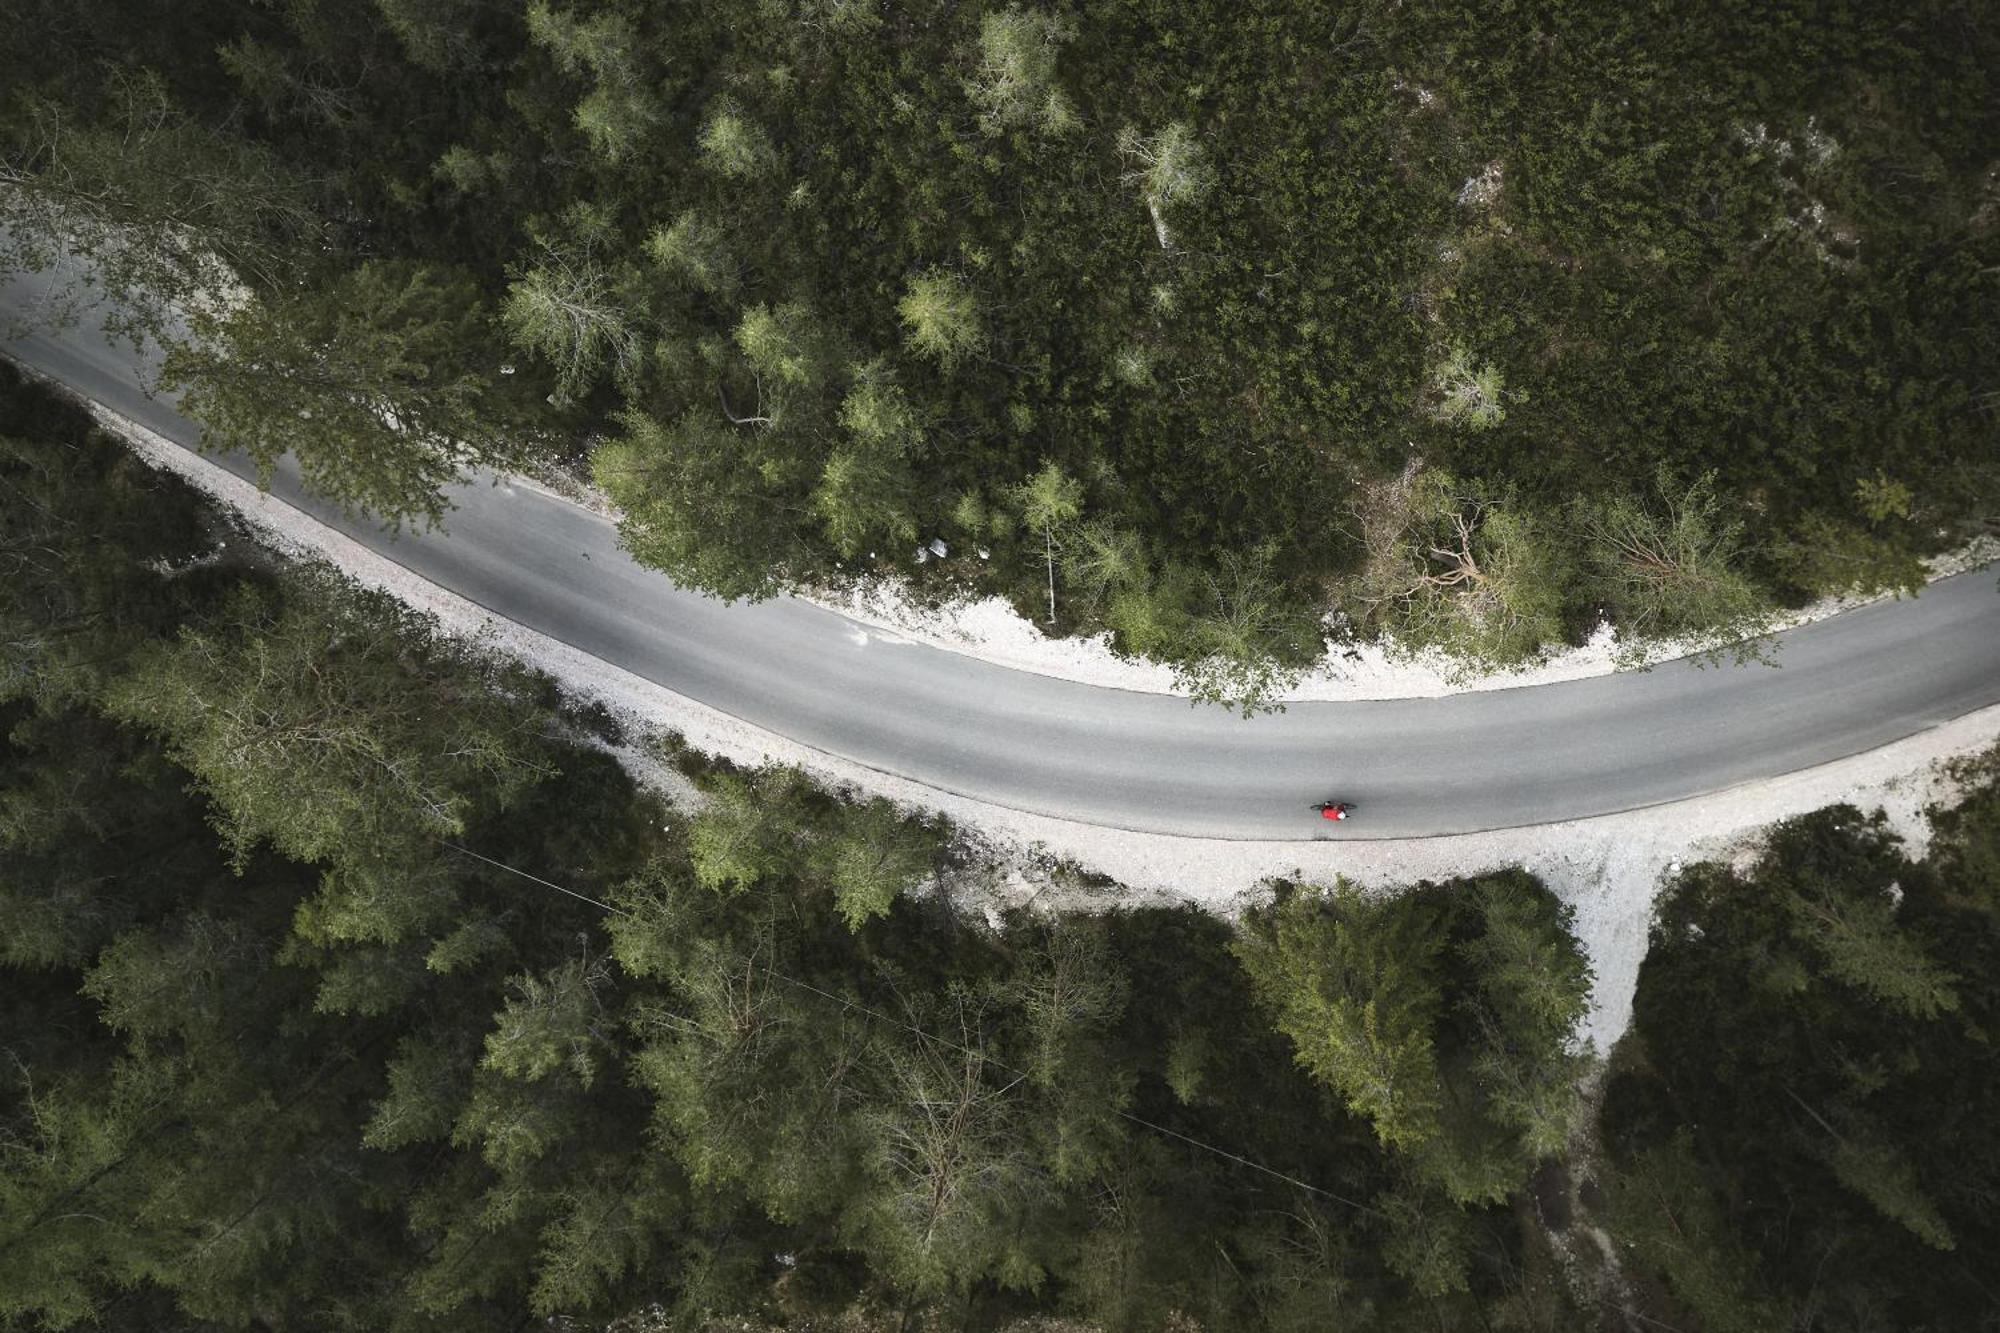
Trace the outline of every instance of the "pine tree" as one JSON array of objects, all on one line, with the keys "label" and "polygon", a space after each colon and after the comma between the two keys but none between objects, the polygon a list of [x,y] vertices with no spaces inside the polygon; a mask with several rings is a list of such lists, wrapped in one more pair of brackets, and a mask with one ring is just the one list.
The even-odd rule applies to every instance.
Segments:
[{"label": "pine tree", "polygon": [[1250,923],[1234,949],[1279,1027],[1294,1043],[1299,1063],[1338,1092],[1352,1111],[1369,1119],[1384,1146],[1413,1152],[1440,1134],[1440,1094],[1433,1035],[1442,1003],[1438,973],[1442,915],[1430,907],[1377,908],[1345,881],[1330,889],[1295,888]]},{"label": "pine tree", "polygon": [[[811,559],[788,511],[792,501],[782,485],[768,485],[741,433],[718,421],[712,409],[691,411],[669,425],[637,412],[621,417],[623,433],[598,449],[592,459],[593,475],[622,510],[620,540],[642,562],[665,571],[679,583],[727,598],[769,596],[808,567]],[[771,471],[782,479],[790,470],[789,444],[772,432],[759,432],[759,441],[771,437]]]},{"label": "pine tree", "polygon": [[1684,1134],[1652,1148],[1605,1181],[1615,1234],[1668,1279],[1676,1298],[1693,1310],[1707,1327],[1726,1333],[1753,1333],[1784,1325],[1783,1307],[1759,1290],[1750,1259],[1736,1241],[1725,1216],[1711,1198],[1688,1137]]},{"label": "pine tree", "polygon": [[976,298],[968,286],[954,274],[935,267],[911,278],[897,308],[908,333],[910,349],[948,369],[984,348],[985,336]]},{"label": "pine tree", "polygon": [[933,875],[941,851],[937,834],[924,824],[903,814],[889,801],[877,799],[841,811],[832,828],[817,836],[810,855],[813,867],[830,884],[837,910],[851,930],[858,930],[870,919],[888,914],[898,897],[919,887]]},{"label": "pine tree", "polygon": [[798,806],[807,793],[803,777],[796,770],[772,769],[748,779],[730,773],[711,778],[703,806],[689,830],[688,850],[696,881],[707,889],[725,892],[742,892],[789,875],[806,845],[806,823]]},{"label": "pine tree", "polygon": [[1651,507],[1629,497],[1579,505],[1577,522],[1588,537],[1593,594],[1610,608],[1620,629],[1635,639],[1649,636],[1690,635],[1721,645],[1759,633],[1770,620],[1770,604],[1743,573],[1742,523],[1726,516],[1711,473],[1686,486],[1677,486],[1671,474],[1663,469],[1656,478],[1657,505]]},{"label": "pine tree", "polygon": [[1054,584],[1056,538],[1058,531],[1067,529],[1081,514],[1083,492],[1081,484],[1070,477],[1058,464],[1050,460],[1015,489],[1014,498],[1025,526],[1039,531],[1044,539],[1049,621],[1054,623],[1056,611]]},{"label": "pine tree", "polygon": [[735,293],[741,279],[740,266],[720,225],[701,212],[688,210],[679,214],[671,224],[654,228],[647,239],[647,253],[659,266],[696,290],[725,301]]},{"label": "pine tree", "polygon": [[1067,98],[1056,85],[1056,50],[1073,35],[1056,17],[1015,4],[982,17],[976,45],[977,72],[967,91],[981,108],[987,129],[995,133],[1031,122],[1046,133],[1063,134],[1075,125],[1075,116]]},{"label": "pine tree", "polygon": [[556,399],[572,402],[592,388],[607,371],[622,382],[638,371],[643,349],[629,306],[630,273],[606,259],[609,226],[598,210],[580,206],[567,211],[560,226],[538,232],[535,261],[523,268],[509,285],[501,316],[515,345],[543,357],[556,371]]},{"label": "pine tree", "polygon": [[364,511],[390,525],[439,523],[448,506],[443,490],[474,466],[505,467],[523,455],[525,439],[509,438],[506,408],[487,387],[498,369],[494,329],[467,275],[423,265],[371,262],[321,288],[303,289],[196,320],[193,338],[173,345],[162,372],[163,382],[182,391],[184,409],[202,422],[204,449],[247,452],[267,486],[281,456],[293,454],[307,487],[351,511]]},{"label": "pine tree", "polygon": [[724,100],[713,105],[702,127],[698,141],[703,163],[721,176],[731,181],[748,182],[770,174],[776,167],[776,153],[767,134],[732,101]]},{"label": "pine tree", "polygon": [[1421,469],[1388,489],[1359,517],[1368,563],[1347,586],[1347,598],[1358,610],[1360,623],[1384,636],[1392,648],[1406,652],[1437,646],[1461,663],[1514,667],[1534,658],[1564,635],[1563,613],[1574,572],[1544,521],[1523,505],[1482,494],[1448,473]]},{"label": "pine tree", "polygon": [[525,13],[530,38],[547,50],[566,74],[588,72],[595,82],[591,91],[574,109],[574,124],[606,162],[617,164],[631,157],[659,118],[660,110],[648,89],[637,37],[626,17],[616,12],[601,12],[582,20],[567,10],[557,11],[543,0],[533,0]]},{"label": "pine tree", "polygon": [[113,69],[96,97],[69,102],[29,90],[11,121],[15,131],[0,162],[0,269],[33,273],[53,269],[68,256],[86,263],[52,304],[58,319],[74,318],[93,298],[91,283],[110,296],[108,323],[136,339],[165,337],[185,314],[211,307],[237,281],[279,287],[301,256],[313,256],[321,228],[303,181],[276,153],[231,127],[203,123],[177,103],[162,75],[148,69]]},{"label": "pine tree", "polygon": [[105,697],[114,715],[155,731],[218,806],[224,838],[240,862],[263,841],[296,860],[335,867],[309,920],[325,938],[394,942],[447,908],[437,876],[417,873],[437,859],[433,838],[462,836],[473,814],[500,806],[549,772],[518,703],[532,686],[519,670],[495,670],[381,594],[355,592],[320,574],[294,577],[285,605],[252,586],[242,586],[203,624],[187,628],[176,642],[148,645]]}]

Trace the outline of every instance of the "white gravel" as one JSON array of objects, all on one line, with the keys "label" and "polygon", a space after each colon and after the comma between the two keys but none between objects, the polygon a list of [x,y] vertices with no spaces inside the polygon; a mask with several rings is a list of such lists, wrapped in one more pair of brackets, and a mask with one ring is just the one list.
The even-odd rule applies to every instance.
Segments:
[{"label": "white gravel", "polygon": [[[1115,653],[1108,634],[1052,639],[1002,597],[963,598],[938,608],[924,606],[900,577],[860,579],[852,589],[795,595],[852,619],[909,640],[1014,669],[1091,685],[1152,693],[1181,695],[1171,668]],[[1281,701],[1352,701],[1423,697],[1553,683],[1665,662],[1709,647],[1703,642],[1666,639],[1651,642],[1642,653],[1631,653],[1612,627],[1606,624],[1583,645],[1553,647],[1536,665],[1509,671],[1477,672],[1437,651],[1408,652],[1389,645],[1344,643],[1328,637],[1322,662],[1276,696]],[[570,477],[557,485],[518,475],[512,480],[580,506],[615,523],[619,510],[600,489]],[[1960,548],[1926,561],[1930,581],[2000,560],[2000,540],[1982,535]],[[1828,597],[1771,623],[1776,633],[1892,595]]]},{"label": "white gravel", "polygon": [[[553,675],[569,690],[645,727],[677,730],[696,748],[743,763],[796,763],[821,780],[939,811],[985,840],[1006,868],[993,876],[996,899],[1088,907],[1105,903],[1048,866],[1061,858],[1110,876],[1127,887],[1119,902],[1188,900],[1228,914],[1257,899],[1268,877],[1348,878],[1379,888],[1520,864],[1541,877],[1576,910],[1576,927],[1598,974],[1584,1035],[1603,1052],[1625,1028],[1658,882],[1666,871],[1690,860],[1738,855],[1771,822],[1843,800],[1885,809],[1919,850],[1927,839],[1923,808],[1949,795],[1940,762],[1985,748],[2000,738],[2000,707],[1991,708],[1850,759],[1690,800],[1598,818],[1450,837],[1370,840],[1346,829],[1337,841],[1224,841],[1128,832],[1015,811],[948,794],[845,761],[724,714],[557,641],[508,622],[408,571],[179,446],[99,407],[95,415],[155,464],[182,475],[239,512],[266,540],[287,553],[324,558],[345,573],[436,616],[446,631],[479,638]],[[657,765],[628,753],[636,774],[684,804],[689,794]],[[1343,692],[1299,697],[1382,698],[1384,694]],[[1580,668],[1532,679],[1562,679],[1596,672]],[[1002,637],[1006,622],[989,612],[984,624]]]},{"label": "white gravel", "polygon": [[[1172,668],[1115,653],[1108,634],[1052,639],[1002,597],[966,598],[927,608],[900,577],[861,579],[848,590],[796,593],[800,598],[904,639],[1014,669],[1090,685],[1181,696]],[[1426,697],[1554,683],[1654,665],[1713,647],[1702,640],[1655,639],[1635,654],[1606,623],[1583,645],[1553,647],[1534,665],[1507,671],[1478,672],[1434,649],[1411,653],[1392,644],[1349,644],[1328,636],[1323,661],[1276,696],[1279,701],[1355,701]],[[606,493],[589,482],[553,471],[545,477],[512,474],[510,481],[580,507],[615,524],[622,514]],[[1930,582],[2000,560],[2000,539],[1982,534],[1961,547],[1925,561]],[[1779,632],[1897,594],[1828,597],[1772,621],[1770,631]]]},{"label": "white gravel", "polygon": [[[1051,639],[1000,597],[970,599],[932,611],[915,602],[898,580],[878,580],[854,592],[806,597],[851,618],[926,644],[1020,670],[1092,685],[1155,693],[1179,694],[1170,668],[1115,654],[1107,636]],[[1283,701],[1350,701],[1424,697],[1543,684],[1607,674],[1641,664],[1655,664],[1690,654],[1706,646],[1692,641],[1661,640],[1651,644],[1636,663],[1608,624],[1583,645],[1555,648],[1533,667],[1508,672],[1473,672],[1437,651],[1410,653],[1378,645],[1344,645],[1328,639],[1324,661],[1276,697]],[[1927,562],[1931,581],[2000,559],[2000,541],[1984,535],[1963,547]],[[1852,596],[1827,598],[1773,622],[1772,631],[1783,631],[1881,598]]]}]

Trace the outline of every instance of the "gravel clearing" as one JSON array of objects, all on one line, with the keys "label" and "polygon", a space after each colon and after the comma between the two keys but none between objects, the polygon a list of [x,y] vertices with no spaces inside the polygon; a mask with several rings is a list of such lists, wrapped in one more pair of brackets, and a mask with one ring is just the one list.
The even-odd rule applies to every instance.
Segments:
[{"label": "gravel clearing", "polygon": [[[435,616],[446,631],[480,640],[551,674],[576,696],[604,704],[636,733],[676,731],[695,748],[743,763],[795,763],[821,781],[946,814],[983,843],[987,856],[984,911],[1010,904],[1101,909],[1110,895],[1082,886],[1064,863],[1109,876],[1125,887],[1118,903],[1189,901],[1228,915],[1259,899],[1268,877],[1347,878],[1376,889],[1520,864],[1544,879],[1576,912],[1576,927],[1596,970],[1592,1009],[1583,1034],[1602,1053],[1626,1027],[1660,877],[1689,860],[1744,857],[1769,823],[1840,801],[1885,810],[1916,852],[1929,841],[1924,809],[1953,795],[1943,764],[2000,740],[2000,707],[1990,708],[1849,759],[1685,801],[1589,819],[1447,837],[1371,840],[1350,830],[1309,841],[1222,841],[1135,833],[1031,814],[952,795],[815,750],[665,689],[558,641],[503,620],[407,570],[166,439],[94,405],[96,418],[154,464],[183,476],[235,510],[269,543],[288,554],[325,559],[343,572]],[[618,751],[635,774],[685,809],[691,791],[640,746]],[[1342,693],[1299,697],[1370,698],[1382,693]],[[1531,677],[1560,680],[1595,670]]]}]

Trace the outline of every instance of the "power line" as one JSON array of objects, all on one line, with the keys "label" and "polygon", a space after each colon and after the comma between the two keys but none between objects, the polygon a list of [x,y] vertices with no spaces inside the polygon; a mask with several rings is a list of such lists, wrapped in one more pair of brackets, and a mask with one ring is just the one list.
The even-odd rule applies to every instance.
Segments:
[{"label": "power line", "polygon": [[[1304,1190],[1309,1191],[1380,1217],[1379,1211],[1246,1158],[1120,1109],[1116,1112],[1121,1118],[1268,1175]],[[849,999],[835,995],[766,967],[767,974],[830,1001],[927,1038],[945,1047],[985,1061],[1005,1071],[1026,1079],[1027,1072],[983,1052],[977,1051]]]},{"label": "power line", "polygon": [[[1115,1112],[1122,1119],[1290,1185],[1376,1217],[1385,1216],[1380,1210],[1264,1165],[1256,1161],[1146,1119],[1122,1108]],[[827,1001],[923,1037],[945,1047],[985,1061],[1004,1071],[1026,1078],[1027,1073],[982,1051],[976,1051],[918,1026],[790,976],[766,965],[761,970],[767,975]],[[573,890],[445,839],[439,839],[444,845],[484,863],[619,916],[637,920],[635,913]]]},{"label": "power line", "polygon": [[443,845],[487,864],[514,874],[611,913],[629,917],[634,916],[630,912],[488,857],[446,839],[439,838]]}]

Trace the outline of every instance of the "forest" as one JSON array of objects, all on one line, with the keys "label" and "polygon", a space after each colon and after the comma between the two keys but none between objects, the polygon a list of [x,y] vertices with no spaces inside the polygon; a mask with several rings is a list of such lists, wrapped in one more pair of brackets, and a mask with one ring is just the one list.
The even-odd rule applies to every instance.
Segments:
[{"label": "forest", "polygon": [[405,0],[138,1],[14,0],[0,79],[0,268],[82,257],[124,299],[127,330],[173,344],[166,373],[221,447],[297,456],[322,492],[396,523],[447,522],[439,485],[473,465],[589,480],[620,507],[627,547],[679,582],[734,598],[900,577],[925,599],[1002,595],[1053,634],[1109,633],[1116,649],[1175,665],[1192,697],[1261,707],[1333,636],[1505,668],[1614,624],[1625,642],[1738,643],[1782,608],[1842,590],[1915,589],[1931,556],[1990,518],[2000,487],[2000,88],[2000,16],[1982,2],[1489,0],[1069,0],[972,6],[885,0]]},{"label": "forest", "polygon": [[[587,1330],[615,1333],[1225,1333],[1230,1330],[2000,1331],[2000,751],[1966,762],[1923,847],[1845,805],[1778,825],[1754,856],[1686,866],[1663,891],[1628,1033],[1607,1053],[1579,1043],[1594,980],[1568,906],[1521,869],[1368,893],[1350,883],[1270,882],[1241,918],[1131,905],[1075,865],[1038,867],[1113,904],[1094,913],[990,911],[988,855],[968,832],[783,768],[742,769],[651,733],[332,570],[282,555],[51,389],[0,367],[0,1330]],[[1261,708],[1334,637],[1506,668],[1597,631],[1723,647],[1820,594],[1917,589],[1929,558],[1991,521],[2000,493],[2000,13],[1981,1],[1015,0],[960,6],[925,0],[8,0],[0,52],[0,270],[74,276],[42,319],[82,318],[93,281],[218,449],[296,458],[320,494],[396,526],[451,525],[444,486],[480,467],[597,489],[618,507],[623,543],[667,578],[732,599],[898,578],[927,600],[1000,595],[1046,629],[1173,665],[1195,699]],[[692,786],[691,800],[633,780],[648,765]]]},{"label": "forest", "polygon": [[[1692,866],[1668,892],[1640,983],[1636,1023],[1599,1076],[1576,1035],[1592,979],[1565,906],[1520,870],[1369,896],[1347,884],[1280,883],[1237,927],[1193,908],[985,917],[976,847],[943,823],[811,785],[794,769],[738,770],[620,721],[330,570],[277,557],[177,478],[151,469],[71,403],[0,366],[0,738],[0,1327],[19,1329],[1019,1330],[1626,1329],[1975,1329],[2000,1321],[1986,1256],[2000,1246],[2000,1057],[2000,751],[1959,774],[1968,796],[1913,860],[1875,818],[1841,807],[1781,827],[1754,867]],[[611,751],[637,744],[683,772],[702,794],[689,811],[634,783]]]}]

